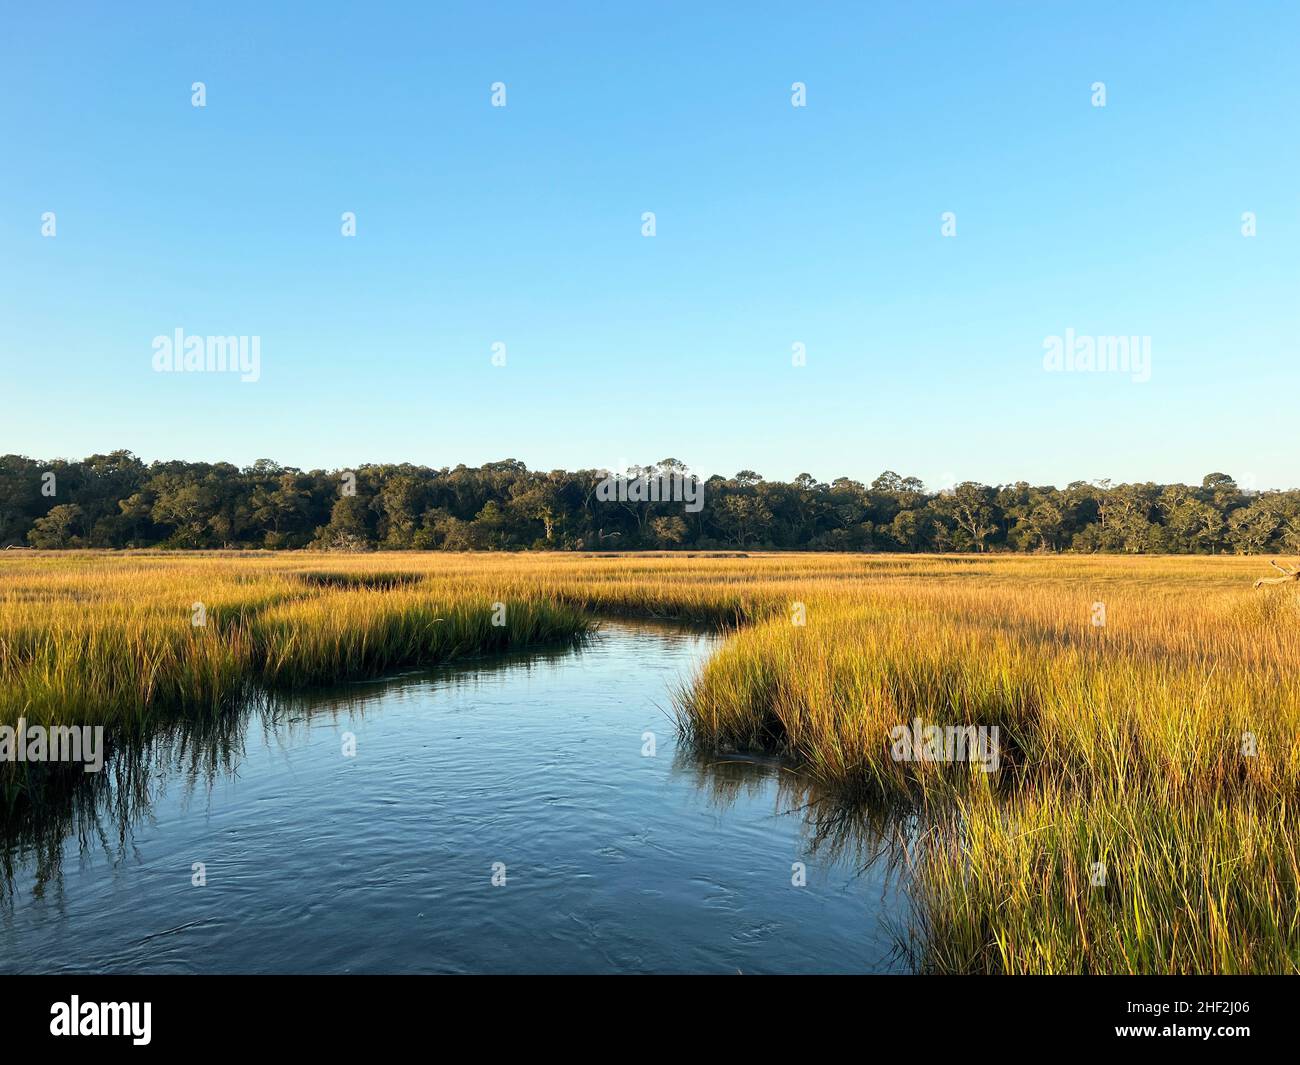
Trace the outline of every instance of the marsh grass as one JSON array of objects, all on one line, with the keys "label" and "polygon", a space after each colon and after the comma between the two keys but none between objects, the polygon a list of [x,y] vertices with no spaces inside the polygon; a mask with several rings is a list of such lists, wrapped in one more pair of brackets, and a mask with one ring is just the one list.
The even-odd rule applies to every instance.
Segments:
[{"label": "marsh grass", "polygon": [[[946,972],[1300,972],[1300,873],[1295,805],[1300,792],[1300,701],[1294,668],[1299,648],[1295,595],[1252,592],[1248,586],[1214,587],[1236,560],[1203,561],[1204,581],[1142,581],[1139,570],[1131,582],[1097,581],[1082,595],[1066,563],[1061,581],[988,582],[854,590],[810,605],[805,628],[774,619],[735,634],[677,700],[686,729],[697,745],[778,750],[853,797],[924,810],[927,827],[913,853],[917,968]],[[997,727],[1002,738],[1002,767],[992,775],[969,763],[898,761],[891,754],[888,731],[917,717],[928,723]],[[1094,628],[1088,606],[1104,600],[1108,624]]]},{"label": "marsh grass", "polygon": [[[0,566],[0,722],[103,724],[121,727],[167,713],[219,715],[240,704],[256,689],[320,684],[408,667],[437,664],[477,654],[581,638],[592,624],[579,608],[535,594],[509,595],[503,600],[468,581],[439,579],[419,570],[299,570],[219,556],[113,556],[85,554],[78,569],[61,557],[43,556]],[[503,624],[494,624],[495,603],[504,602]],[[194,625],[194,604],[202,604],[203,625]]]},{"label": "marsh grass", "polygon": [[[598,613],[674,618],[726,628],[728,637],[675,700],[682,731],[698,752],[764,752],[798,763],[824,791],[888,812],[904,829],[915,914],[910,949],[917,969],[947,972],[1300,972],[1296,802],[1300,794],[1300,606],[1289,588],[1251,590],[1259,560],[1230,558],[768,555],[751,556],[389,555],[367,556],[83,553],[0,559],[0,719],[134,727],[170,713],[219,720],[255,691],[288,689],[581,637]],[[930,724],[997,727],[1002,761],[994,774],[967,763],[901,762],[891,756],[888,730],[917,718]],[[205,603],[207,626],[190,625],[194,602]],[[1092,625],[1094,602],[1105,603],[1106,625]],[[497,603],[505,604],[505,626],[490,623]]]}]

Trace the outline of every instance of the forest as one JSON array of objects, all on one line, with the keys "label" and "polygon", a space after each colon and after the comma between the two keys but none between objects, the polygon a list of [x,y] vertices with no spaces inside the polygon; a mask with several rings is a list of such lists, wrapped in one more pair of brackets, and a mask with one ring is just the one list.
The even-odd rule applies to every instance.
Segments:
[{"label": "forest", "polygon": [[[1098,552],[1148,554],[1300,553],[1300,491],[1249,491],[1224,472],[1209,473],[1198,485],[1075,481],[1062,488],[1018,483],[996,486],[967,481],[940,491],[929,490],[919,479],[886,471],[868,484],[842,477],[827,483],[805,473],[788,482],[766,480],[754,471],[711,477],[699,484],[703,505],[688,508],[680,501],[602,500],[603,470],[534,472],[516,460],[438,468],[407,464],[358,466],[353,470],[299,470],[262,458],[244,469],[228,463],[157,461],[147,464],[127,450],[75,460],[40,461],[17,455],[0,457],[0,546],[46,549],[102,548],[400,550],[568,550],[707,549],[931,552]],[[682,476],[687,466],[673,458],[627,471],[627,476]]]}]

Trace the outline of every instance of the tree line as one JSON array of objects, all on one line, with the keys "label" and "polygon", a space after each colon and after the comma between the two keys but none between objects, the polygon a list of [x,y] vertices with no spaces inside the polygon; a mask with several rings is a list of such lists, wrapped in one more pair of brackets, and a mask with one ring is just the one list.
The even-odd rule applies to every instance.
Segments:
[{"label": "tree line", "polygon": [[[1249,492],[1224,473],[1210,473],[1198,484],[1074,482],[1063,488],[1018,483],[998,486],[969,482],[930,492],[919,479],[886,471],[869,484],[843,477],[827,483],[803,473],[790,482],[769,481],[750,470],[702,482],[702,507],[669,500],[613,500],[599,489],[605,470],[533,472],[516,460],[453,468],[382,464],[341,471],[301,470],[262,459],[243,469],[227,463],[160,461],[146,464],[127,450],[75,460],[39,461],[16,455],[0,457],[0,545],[40,548],[177,548],[501,550],[769,549],[859,551],[1059,551],[1149,553],[1225,553],[1300,552],[1300,490]],[[627,471],[628,476],[667,476],[687,469],[675,459]]]}]

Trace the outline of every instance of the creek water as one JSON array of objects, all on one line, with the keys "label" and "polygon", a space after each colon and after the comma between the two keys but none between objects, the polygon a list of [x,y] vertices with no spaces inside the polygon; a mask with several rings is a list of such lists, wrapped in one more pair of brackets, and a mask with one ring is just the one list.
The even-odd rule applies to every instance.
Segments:
[{"label": "creek water", "polygon": [[672,688],[687,681],[714,644],[714,637],[669,626],[608,621],[581,647],[495,658],[268,700],[216,728],[176,727],[137,750],[116,752],[91,794],[0,840],[0,972],[906,972],[898,944],[907,905],[884,838],[867,820],[828,807],[809,783],[787,767],[760,759],[702,758],[678,746],[670,713]]}]

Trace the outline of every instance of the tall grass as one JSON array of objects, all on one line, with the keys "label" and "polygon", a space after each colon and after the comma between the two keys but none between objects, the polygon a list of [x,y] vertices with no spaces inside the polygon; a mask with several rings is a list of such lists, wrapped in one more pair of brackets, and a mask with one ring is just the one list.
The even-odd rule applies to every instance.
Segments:
[{"label": "tall grass", "polygon": [[128,727],[160,713],[218,714],[243,701],[253,688],[318,684],[495,651],[577,638],[589,631],[590,621],[577,607],[533,593],[497,599],[485,585],[415,570],[389,571],[358,567],[322,571],[224,556],[87,555],[38,556],[0,565],[0,724],[24,717],[29,724],[76,723]]},{"label": "tall grass", "polygon": [[[774,619],[736,634],[678,699],[686,730],[703,746],[780,750],[847,794],[923,810],[926,830],[912,850],[919,968],[948,972],[1300,972],[1300,872],[1296,808],[1300,793],[1300,694],[1294,667],[1300,651],[1300,619],[1293,594],[1252,592],[1247,583],[1217,588],[1215,578],[1239,565],[1202,562],[1207,581],[1097,583],[1087,596],[1069,579],[976,582],[846,590],[808,605],[806,626]],[[889,730],[919,717],[924,723],[997,727],[1004,764],[991,776],[974,764],[894,760]],[[1106,625],[1093,626],[1093,601],[1106,603]]]},{"label": "tall grass", "polygon": [[[1249,587],[1261,566],[1254,559],[780,555],[743,558],[639,556],[84,554],[0,558],[0,719],[128,726],[168,712],[217,717],[256,688],[290,688],[580,636],[597,613],[673,617],[734,630],[676,702],[684,732],[697,747],[779,753],[808,769],[824,791],[910,813],[908,839],[918,968],[948,972],[1300,972],[1300,882],[1296,804],[1300,796],[1300,608],[1294,591]],[[997,727],[1002,761],[994,774],[965,763],[897,762],[890,752],[889,730],[917,718],[927,723]],[[206,626],[191,624],[195,602],[204,603]],[[1105,604],[1105,626],[1093,625],[1095,602]]]}]

